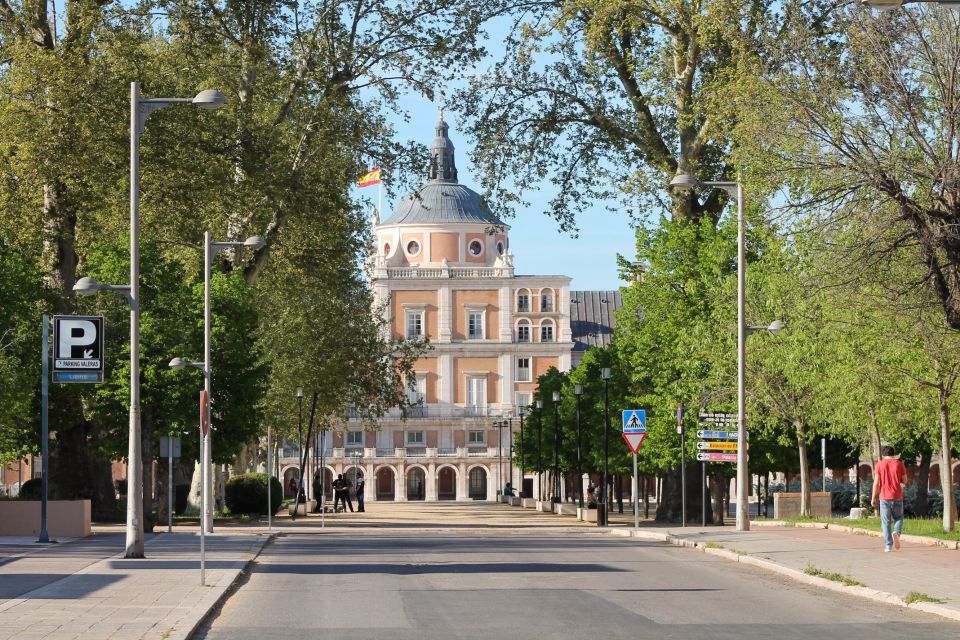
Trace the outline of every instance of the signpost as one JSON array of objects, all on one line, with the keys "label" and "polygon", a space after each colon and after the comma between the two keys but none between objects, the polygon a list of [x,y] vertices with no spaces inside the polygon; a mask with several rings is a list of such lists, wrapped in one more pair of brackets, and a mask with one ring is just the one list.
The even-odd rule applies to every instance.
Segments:
[{"label": "signpost", "polygon": [[638,467],[637,454],[646,436],[646,417],[645,410],[639,409],[622,411],[622,436],[633,454],[633,468],[632,491],[635,529],[639,527],[639,511],[636,499],[638,488]]},{"label": "signpost", "polygon": [[697,430],[697,460],[701,462],[702,489],[702,525],[706,527],[707,484],[706,479],[706,462],[737,462],[737,455],[738,447],[737,415],[732,413],[705,412],[698,415],[700,426],[705,427]]},{"label": "signpost", "polygon": [[102,383],[104,373],[103,316],[53,316],[54,348],[52,373],[50,366],[50,316],[42,314],[41,405],[41,506],[39,543],[50,543],[47,524],[49,451],[49,377],[55,383]]},{"label": "signpost", "polygon": [[[206,487],[210,479],[206,477],[207,473],[207,465],[201,463],[201,505],[200,528],[200,549],[201,571],[201,586],[205,586],[205,525],[206,503],[204,498],[207,494]],[[201,453],[203,454],[210,422],[209,399],[208,391],[205,388],[200,395],[200,419],[201,441]]]}]

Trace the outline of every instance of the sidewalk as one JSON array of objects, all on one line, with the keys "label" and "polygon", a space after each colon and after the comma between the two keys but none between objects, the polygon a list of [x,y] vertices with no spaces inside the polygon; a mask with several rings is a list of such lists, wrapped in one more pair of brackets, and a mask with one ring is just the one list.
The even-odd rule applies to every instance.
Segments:
[{"label": "sidewalk", "polygon": [[[754,565],[818,587],[844,592],[878,601],[905,606],[904,598],[912,592],[926,595],[942,602],[914,602],[910,607],[960,621],[960,552],[936,546],[904,542],[900,551],[884,553],[882,539],[875,537],[813,527],[758,527],[746,532],[738,532],[731,527],[663,527],[642,525],[639,529],[617,527],[609,529],[612,534],[667,542],[680,546],[690,547],[737,562]],[[831,579],[807,575],[812,568],[831,575]],[[836,580],[841,577],[851,578],[862,586],[846,585]]]},{"label": "sidewalk", "polygon": [[157,534],[147,540],[145,560],[122,559],[123,535],[100,535],[10,557],[0,568],[0,640],[44,638],[55,639],[168,639],[186,638],[223,596],[269,539],[266,535],[214,534],[206,536],[206,587],[199,584],[199,537],[194,533]]}]

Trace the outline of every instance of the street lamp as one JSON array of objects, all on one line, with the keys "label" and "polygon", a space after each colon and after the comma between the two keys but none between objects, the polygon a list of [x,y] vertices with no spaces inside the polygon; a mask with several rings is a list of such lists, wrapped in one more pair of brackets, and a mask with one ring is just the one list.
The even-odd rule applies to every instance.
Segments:
[{"label": "street lamp", "polygon": [[555,425],[554,444],[554,474],[552,496],[551,502],[559,503],[561,500],[561,485],[559,464],[560,434],[558,411],[558,407],[560,399],[560,392],[554,391],[552,395],[554,410],[554,421]]},{"label": "street lamp", "polygon": [[[209,477],[209,471],[202,461],[200,466],[201,482],[201,490],[200,494],[201,506],[201,519],[199,524],[200,534],[200,574],[201,586],[205,585],[205,528],[203,519],[205,512],[206,502],[209,498],[208,494],[203,490]],[[168,363],[168,367],[175,369],[184,368],[194,368],[200,370],[206,382],[209,378],[207,369],[203,362],[188,361],[179,357],[175,357]],[[201,424],[200,442],[201,458],[206,447],[205,438]],[[201,411],[207,410],[208,414],[205,416],[201,415],[201,422],[206,419],[208,423],[208,431],[209,433],[209,405],[203,405],[201,400]],[[209,403],[209,391],[207,397]]]},{"label": "street lamp", "polygon": [[737,205],[737,339],[737,403],[738,407],[737,434],[737,498],[736,527],[738,531],[749,531],[749,507],[747,499],[749,476],[746,447],[745,416],[745,343],[748,332],[765,329],[774,333],[783,327],[782,321],[776,320],[767,327],[745,327],[745,222],[743,208],[743,188],[739,182],[729,181],[712,181],[700,182],[690,174],[680,173],[672,179],[670,185],[678,190],[688,192],[700,187],[709,187],[721,189],[736,199]]},{"label": "street lamp", "polygon": [[602,370],[602,378],[604,381],[604,463],[603,482],[601,487],[597,521],[598,526],[607,526],[608,520],[608,493],[607,489],[608,479],[609,439],[608,384],[611,377],[611,369],[605,366]]},{"label": "street lamp", "polygon": [[[266,241],[260,236],[252,236],[241,242],[211,242],[211,233],[207,230],[204,235],[204,363],[206,372],[205,381],[205,389],[212,403],[211,317],[211,294],[212,262],[214,257],[219,250],[247,247],[259,249],[266,245]],[[203,514],[203,525],[209,533],[213,533],[213,518],[211,494],[212,490],[210,479],[212,478],[212,433],[213,429],[211,425],[207,432],[203,449],[203,460],[202,464],[207,470],[207,482],[203,484],[202,490],[205,495],[205,510]]]},{"label": "street lamp", "polygon": [[523,436],[524,427],[525,407],[522,406],[517,408],[520,420],[520,448],[519,452],[520,480],[520,489],[518,495],[522,497],[528,497],[523,494],[523,490],[525,474],[525,470],[523,452],[524,434]]},{"label": "street lamp", "polygon": [[583,384],[576,384],[574,388],[574,393],[576,404],[576,422],[577,444],[577,479],[579,507],[584,509],[582,468],[581,443],[580,406],[580,402],[583,391]]},{"label": "street lamp", "polygon": [[302,403],[304,395],[303,388],[297,387],[295,394],[297,399],[298,409],[298,449],[299,475],[298,482],[295,493],[294,507],[292,519],[295,520],[298,507],[300,503],[300,496],[304,486],[303,477],[304,456],[303,445],[302,418]]},{"label": "street lamp", "polygon": [[875,8],[881,10],[888,10],[896,8],[906,4],[936,4],[940,6],[956,7],[960,7],[960,0],[859,0],[860,4],[870,8]]},{"label": "street lamp", "polygon": [[129,412],[127,510],[125,558],[144,558],[144,537],[142,496],[143,492],[140,452],[139,307],[139,157],[140,137],[147,119],[153,112],[173,104],[189,103],[204,109],[216,109],[228,101],[219,91],[209,89],[201,91],[193,98],[141,98],[139,82],[132,82],[130,101],[130,285],[98,285],[91,279],[80,279],[73,288],[77,292],[86,295],[98,290],[112,290],[124,293],[130,307],[130,403]]},{"label": "street lamp", "polygon": [[543,497],[542,468],[542,430],[541,415],[543,403],[542,399],[537,399],[535,405],[536,409],[537,427],[537,463],[538,485],[538,500],[542,501]]}]

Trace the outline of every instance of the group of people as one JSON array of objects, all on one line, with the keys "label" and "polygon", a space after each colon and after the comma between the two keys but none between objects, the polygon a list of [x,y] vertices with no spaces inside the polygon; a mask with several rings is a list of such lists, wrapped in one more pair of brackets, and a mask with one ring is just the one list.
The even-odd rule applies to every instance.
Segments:
[{"label": "group of people", "polygon": [[[338,474],[337,478],[333,481],[332,486],[334,493],[334,511],[345,511],[349,508],[350,512],[354,511],[353,503],[351,497],[351,490],[354,484],[343,474]],[[356,486],[354,492],[357,502],[357,512],[365,512],[364,494],[365,490],[365,481],[362,472],[357,472],[356,477]],[[303,500],[301,485],[295,478],[291,478],[288,484],[289,493],[297,494],[299,489],[301,493],[301,500]],[[317,484],[321,480],[318,471]],[[318,503],[317,510],[321,507]]]}]

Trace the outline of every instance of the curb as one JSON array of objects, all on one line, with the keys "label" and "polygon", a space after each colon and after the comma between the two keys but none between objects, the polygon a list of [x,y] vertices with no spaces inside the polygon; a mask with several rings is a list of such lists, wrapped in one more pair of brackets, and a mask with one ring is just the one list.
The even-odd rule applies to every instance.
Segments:
[{"label": "curb", "polygon": [[[237,590],[241,578],[247,575],[248,570],[259,556],[265,547],[273,541],[279,534],[270,532],[256,551],[241,568],[235,570],[232,576],[228,575],[212,588],[210,592],[194,609],[203,609],[203,612],[192,624],[188,622],[188,628],[181,630],[172,627],[164,637],[168,640],[190,640],[200,627],[204,625],[211,617],[212,613],[216,610]],[[214,595],[216,590],[222,587],[223,587],[219,594]]]},{"label": "curb", "polygon": [[[671,534],[637,530],[621,530],[611,529],[607,532],[615,536],[636,538],[649,541],[663,542],[676,546],[698,550],[706,554],[722,558],[730,561],[749,565],[788,577],[800,583],[850,595],[885,604],[891,604],[939,616],[955,621],[960,621],[960,610],[934,603],[924,602],[907,603],[900,596],[863,586],[849,586],[821,577],[808,575],[802,571],[749,555],[743,555],[727,549],[707,546],[710,542],[688,540]],[[827,528],[826,523],[809,523],[808,528]]]},{"label": "curb", "polygon": [[[751,526],[766,527],[801,528],[814,528],[831,530],[856,535],[863,535],[878,538],[882,538],[882,532],[849,525],[819,522],[802,522],[790,523],[778,520],[770,521],[751,521]],[[942,548],[949,550],[960,550],[960,542],[910,534],[901,534],[901,540],[909,543]]]}]

